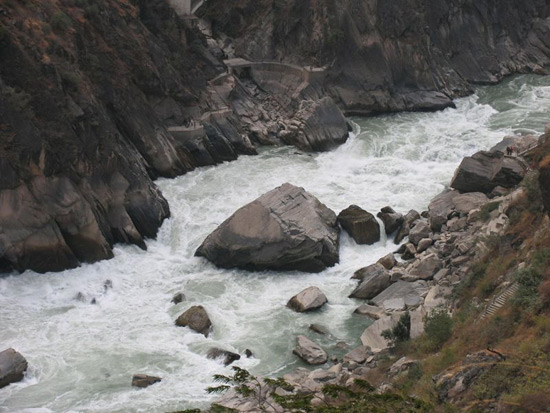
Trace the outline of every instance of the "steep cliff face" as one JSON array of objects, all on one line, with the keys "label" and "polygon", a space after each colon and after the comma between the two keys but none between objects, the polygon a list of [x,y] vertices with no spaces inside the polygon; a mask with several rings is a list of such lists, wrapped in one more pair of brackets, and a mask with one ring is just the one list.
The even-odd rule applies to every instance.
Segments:
[{"label": "steep cliff face", "polygon": [[194,141],[175,139],[167,129],[201,113],[209,101],[201,96],[208,80],[223,70],[208,53],[198,32],[185,27],[164,1],[30,1],[6,1],[0,4],[0,247],[0,271],[32,269],[39,272],[61,270],[112,256],[111,246],[116,242],[133,243],[145,248],[144,237],[154,237],[161,223],[170,214],[168,204],[151,180],[157,177],[171,177],[187,172],[196,166],[236,158],[238,153],[254,153],[254,149],[243,139],[234,126],[228,125],[224,134],[214,121],[202,138],[203,146],[195,151]]},{"label": "steep cliff face", "polygon": [[235,54],[257,61],[272,60],[303,65],[326,66],[330,72],[325,84],[333,98],[350,114],[369,114],[377,112],[405,110],[433,110],[452,105],[451,99],[471,92],[471,83],[494,83],[511,73],[528,72],[548,74],[550,65],[550,0],[525,1],[521,0],[400,0],[394,1],[360,0],[240,0],[229,2],[221,0],[209,0],[201,11],[202,16],[212,21],[213,32],[224,33],[232,39]]}]

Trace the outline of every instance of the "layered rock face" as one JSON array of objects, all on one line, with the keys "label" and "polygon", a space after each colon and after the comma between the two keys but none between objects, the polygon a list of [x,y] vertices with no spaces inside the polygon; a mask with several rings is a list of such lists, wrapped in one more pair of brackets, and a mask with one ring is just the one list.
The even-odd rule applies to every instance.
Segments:
[{"label": "layered rock face", "polygon": [[262,196],[238,210],[209,235],[197,250],[195,255],[205,257],[221,268],[241,268],[249,270],[296,270],[310,272],[319,272],[339,261],[339,228],[336,221],[336,215],[316,198],[302,188],[286,183]]},{"label": "layered rock face", "polygon": [[241,0],[234,2],[211,0],[199,12],[212,21],[214,30],[225,34],[234,39],[235,54],[256,61],[275,61],[328,68],[326,85],[332,97],[347,113],[364,115],[384,111],[440,109],[452,105],[451,98],[471,93],[470,83],[495,83],[505,75],[521,72],[548,73],[550,58],[550,6],[546,0],[523,1],[519,0],[498,1],[494,0],[421,0],[405,1],[347,0],[335,2],[329,0],[313,1]]}]

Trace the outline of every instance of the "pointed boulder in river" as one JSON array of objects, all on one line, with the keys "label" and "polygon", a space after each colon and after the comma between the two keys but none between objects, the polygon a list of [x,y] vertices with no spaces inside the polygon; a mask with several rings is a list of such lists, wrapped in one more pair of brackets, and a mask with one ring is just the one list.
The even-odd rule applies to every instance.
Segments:
[{"label": "pointed boulder in river", "polygon": [[194,255],[206,258],[221,268],[240,268],[248,270],[296,270],[308,272],[319,272],[339,262],[339,230],[335,213],[302,188],[285,183],[238,210],[206,238]]}]

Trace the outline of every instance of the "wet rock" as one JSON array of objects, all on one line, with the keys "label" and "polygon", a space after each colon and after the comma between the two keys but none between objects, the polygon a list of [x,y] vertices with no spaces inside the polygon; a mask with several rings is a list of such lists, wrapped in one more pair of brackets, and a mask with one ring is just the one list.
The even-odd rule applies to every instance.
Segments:
[{"label": "wet rock", "polygon": [[184,327],[188,327],[197,332],[202,334],[207,338],[212,328],[212,325],[207,313],[203,306],[193,306],[183,313],[178,317],[175,323],[178,326]]},{"label": "wet rock", "polygon": [[107,292],[108,290],[113,288],[113,282],[111,280],[107,279],[103,284],[104,292]]},{"label": "wet rock", "polygon": [[185,296],[184,293],[180,292],[180,293],[175,294],[172,299],[171,302],[176,305],[184,301],[185,300]]},{"label": "wet rock", "polygon": [[390,285],[390,276],[388,271],[380,264],[377,263],[361,269],[356,272],[356,274],[360,274],[355,278],[359,278],[362,280],[353,292],[348,296],[351,298],[370,299],[378,294]]},{"label": "wet rock", "polygon": [[251,358],[254,357],[253,352],[249,349],[245,349],[245,355],[247,358]]},{"label": "wet rock", "polygon": [[386,234],[389,235],[393,233],[399,229],[402,225],[404,221],[404,218],[402,214],[398,213],[388,206],[381,209],[381,211],[376,216],[381,219],[384,224]]},{"label": "wet rock", "polygon": [[133,376],[132,381],[132,386],[140,388],[145,388],[153,384],[160,382],[162,379],[159,377],[146,375],[144,374],[137,374]]},{"label": "wet rock", "polygon": [[19,353],[12,348],[8,348],[7,350],[0,352],[0,389],[13,383],[23,380],[25,371],[27,370],[28,364],[25,358]]},{"label": "wet rock", "polygon": [[417,246],[420,241],[425,238],[428,238],[431,233],[431,230],[427,223],[423,221],[418,221],[414,227],[410,230],[409,235],[409,240],[413,245]]},{"label": "wet rock", "polygon": [[462,192],[477,192],[490,193],[495,187],[500,186],[507,188],[513,187],[519,184],[525,175],[527,168],[519,158],[510,157],[506,157],[500,152],[495,152],[479,151],[471,157],[464,158],[457,170],[450,186]]},{"label": "wet rock", "polygon": [[312,311],[318,309],[328,302],[327,298],[323,292],[317,287],[311,286],[291,298],[287,303],[287,307],[297,312],[303,312]]},{"label": "wet rock", "polygon": [[383,257],[376,262],[382,265],[388,270],[390,270],[396,265],[397,261],[392,253],[390,253]]},{"label": "wet rock", "polygon": [[323,335],[327,335],[329,334],[328,330],[324,326],[317,324],[310,324],[309,327],[310,330],[315,332],[318,334]]},{"label": "wet rock", "polygon": [[334,213],[302,188],[286,183],[260,197],[237,211],[211,234],[206,239],[198,249],[195,255],[205,257],[220,267],[225,268],[237,267],[249,270],[297,270],[309,272],[319,272],[338,262],[339,230]]},{"label": "wet rock", "polygon": [[239,354],[229,351],[218,348],[210,348],[207,353],[207,358],[212,359],[222,359],[225,366],[229,365],[235,361],[240,359],[241,357]]},{"label": "wet rock", "polygon": [[318,365],[326,363],[328,359],[327,353],[318,345],[304,336],[301,335],[297,337],[297,346],[292,352],[306,362],[307,364],[314,365]]},{"label": "wet rock", "polygon": [[365,244],[369,245],[378,242],[380,239],[380,226],[375,217],[370,213],[355,205],[351,205],[340,213],[338,216],[338,221],[344,230],[354,239],[357,244]]}]

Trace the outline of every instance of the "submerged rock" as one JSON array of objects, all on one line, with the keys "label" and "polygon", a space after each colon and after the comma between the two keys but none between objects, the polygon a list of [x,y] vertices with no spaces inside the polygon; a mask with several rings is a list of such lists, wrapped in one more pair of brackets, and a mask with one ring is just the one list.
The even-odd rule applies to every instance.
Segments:
[{"label": "submerged rock", "polygon": [[144,374],[137,374],[133,376],[132,381],[132,386],[141,388],[145,388],[153,384],[160,382],[162,379],[159,377],[146,375]]},{"label": "submerged rock", "polygon": [[207,358],[212,359],[222,359],[223,357],[223,362],[226,367],[235,361],[240,359],[241,357],[239,354],[229,351],[218,348],[210,348],[207,353]]},{"label": "submerged rock", "polygon": [[375,217],[370,213],[355,205],[352,205],[339,213],[338,217],[338,221],[344,230],[354,239],[357,244],[365,244],[369,245],[378,242],[380,239],[380,226]]},{"label": "submerged rock", "polygon": [[323,306],[328,301],[324,293],[317,287],[311,286],[291,298],[287,303],[287,307],[297,312],[305,312],[314,310],[319,308]]},{"label": "submerged rock", "polygon": [[185,296],[184,293],[180,292],[180,293],[175,294],[172,299],[171,302],[176,305],[184,301],[185,300]]},{"label": "submerged rock", "polygon": [[299,335],[297,338],[297,346],[292,352],[306,362],[307,364],[314,365],[318,365],[326,363],[328,359],[327,353],[318,345],[306,337],[305,336]]},{"label": "submerged rock", "polygon": [[241,208],[209,235],[197,250],[195,255],[205,257],[221,268],[242,268],[248,270],[296,270],[310,272],[319,272],[339,262],[339,230],[336,220],[336,215],[316,198],[300,187],[285,183]]},{"label": "submerged rock", "polygon": [[12,348],[0,352],[0,389],[10,384],[23,380],[25,371],[27,370],[28,364],[25,358],[19,353]]},{"label": "submerged rock", "polygon": [[211,330],[212,325],[207,313],[205,309],[201,306],[193,306],[183,313],[178,317],[175,323],[178,326],[184,327],[188,327],[197,332],[202,334],[207,338]]}]

